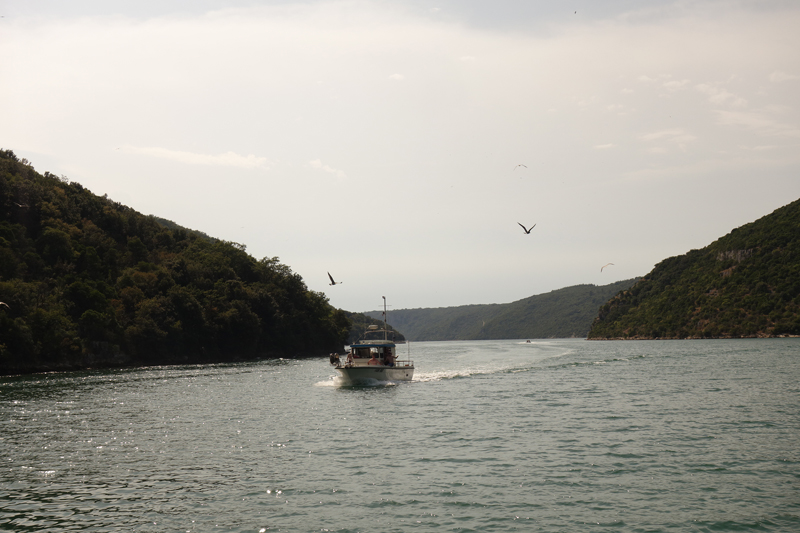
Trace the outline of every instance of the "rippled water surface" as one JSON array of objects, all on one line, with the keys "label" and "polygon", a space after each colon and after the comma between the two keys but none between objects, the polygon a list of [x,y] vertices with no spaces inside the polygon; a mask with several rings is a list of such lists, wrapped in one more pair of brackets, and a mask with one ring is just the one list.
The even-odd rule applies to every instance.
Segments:
[{"label": "rippled water surface", "polygon": [[410,348],[417,367],[414,382],[355,388],[338,387],[326,358],[216,366],[169,367],[0,378],[0,531],[262,531],[424,532],[459,531],[800,531],[800,338],[771,340],[592,342],[580,340],[445,342],[415,343]]}]

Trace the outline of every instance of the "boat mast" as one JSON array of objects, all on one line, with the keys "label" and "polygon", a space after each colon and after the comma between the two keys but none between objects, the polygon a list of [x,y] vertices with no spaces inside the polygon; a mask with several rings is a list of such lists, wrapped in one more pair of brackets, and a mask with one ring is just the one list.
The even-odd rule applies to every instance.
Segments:
[{"label": "boat mast", "polygon": [[388,340],[387,333],[387,325],[386,304],[386,300],[385,296],[382,296],[384,305],[383,317],[384,319],[384,341]]}]

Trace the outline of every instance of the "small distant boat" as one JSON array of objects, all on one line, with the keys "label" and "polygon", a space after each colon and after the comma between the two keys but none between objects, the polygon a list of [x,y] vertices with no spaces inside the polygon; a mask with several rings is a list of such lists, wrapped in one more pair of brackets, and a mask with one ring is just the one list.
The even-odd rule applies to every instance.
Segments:
[{"label": "small distant boat", "polygon": [[[397,343],[393,339],[389,339],[390,332],[384,319],[384,325],[382,329],[377,325],[372,325],[368,327],[361,340],[350,345],[344,357],[334,353],[330,355],[330,362],[346,384],[362,384],[378,381],[412,381],[414,370],[413,360],[407,359],[398,359],[396,348]],[[384,297],[384,317],[386,317],[386,305]]]}]

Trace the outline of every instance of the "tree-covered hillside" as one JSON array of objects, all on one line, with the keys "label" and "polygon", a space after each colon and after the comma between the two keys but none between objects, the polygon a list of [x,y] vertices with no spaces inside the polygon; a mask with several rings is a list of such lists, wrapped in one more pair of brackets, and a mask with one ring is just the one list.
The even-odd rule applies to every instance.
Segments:
[{"label": "tree-covered hillside", "polygon": [[664,260],[637,284],[605,304],[592,327],[589,338],[716,338],[800,335],[800,199],[756,221],[741,227],[704,248]]},{"label": "tree-covered hillside", "polygon": [[21,161],[10,151],[0,149],[0,301],[6,305],[0,305],[0,373],[126,365],[219,362],[262,357],[325,354],[342,348],[351,326],[344,312],[333,308],[322,293],[309,291],[300,276],[274,258],[253,259],[240,244],[219,241],[175,225],[171,228],[107,198],[95,195],[78,184],[48,173],[38,174],[26,160]]},{"label": "tree-covered hillside", "polygon": [[[411,309],[392,310],[389,314],[389,321],[409,339],[417,341],[503,339],[585,337],[600,306],[615,294],[634,285],[634,278],[602,286],[588,285],[577,285],[530,297],[507,304],[472,305],[443,308]],[[365,314],[376,318],[380,317],[381,311],[372,311]]]}]

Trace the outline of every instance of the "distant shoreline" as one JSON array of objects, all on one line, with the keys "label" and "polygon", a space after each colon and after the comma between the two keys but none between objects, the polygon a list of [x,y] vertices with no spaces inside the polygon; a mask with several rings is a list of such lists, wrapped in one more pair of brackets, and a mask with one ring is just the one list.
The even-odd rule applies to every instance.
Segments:
[{"label": "distant shoreline", "polygon": [[586,340],[596,341],[627,340],[725,340],[748,339],[766,339],[789,338],[800,338],[800,335],[789,334],[773,335],[760,335],[741,336],[700,337],[695,336],[687,337],[645,337],[641,336],[621,337],[604,337],[586,338]]}]

